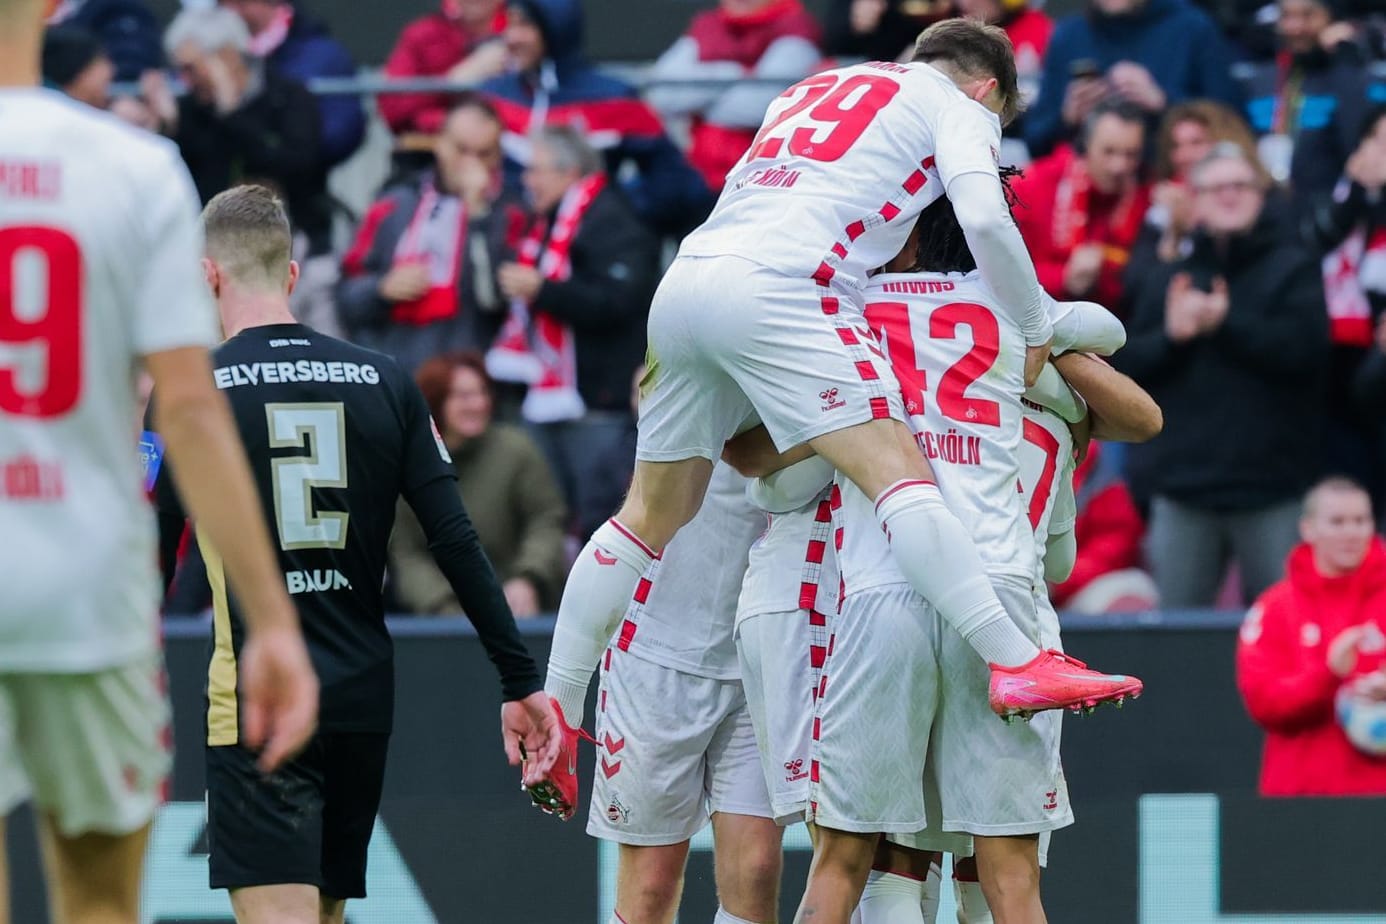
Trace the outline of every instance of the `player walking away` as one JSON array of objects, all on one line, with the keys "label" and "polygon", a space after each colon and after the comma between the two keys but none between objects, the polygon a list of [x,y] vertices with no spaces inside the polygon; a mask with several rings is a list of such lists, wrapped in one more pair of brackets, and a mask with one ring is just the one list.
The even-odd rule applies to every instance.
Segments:
[{"label": "player walking away", "polygon": [[[521,763],[520,743],[536,761],[525,772],[537,778],[558,754],[557,723],[503,595],[457,494],[453,467],[417,386],[391,358],[326,336],[294,322],[288,301],[298,277],[283,203],[264,187],[243,185],[216,196],[204,210],[206,278],[217,300],[227,341],[214,352],[214,382],[227,394],[259,488],[259,508],[273,522],[278,553],[277,583],[288,588],[303,619],[309,652],[323,684],[319,731],[302,754],[267,778],[244,740],[239,687],[246,608],[226,591],[222,563],[229,546],[215,536],[199,535],[213,597],[213,644],[208,669],[206,719],[210,886],[229,889],[240,922],[343,922],[346,899],[364,897],[367,849],[381,793],[393,707],[393,652],[383,616],[382,590],[388,538],[401,494],[418,516],[436,557],[501,675],[503,735],[511,764]],[[167,467],[155,483],[167,576],[183,525],[184,510],[169,488]],[[152,403],[161,410],[166,396],[156,387]]]},{"label": "player walking away", "polygon": [[[132,439],[136,375],[142,363],[165,397],[159,416],[170,454],[187,473],[178,486],[215,541],[228,549],[224,568],[246,604],[243,689],[244,731],[265,770],[274,767],[311,737],[318,692],[296,618],[274,564],[244,456],[224,400],[213,387],[206,349],[218,333],[198,267],[200,238],[193,187],[174,146],[38,86],[42,26],[55,1],[0,0],[0,537],[0,697],[14,724],[0,752],[17,754],[38,810],[53,921],[136,922],[144,845],[170,763],[165,741],[168,717],[158,639],[154,523],[144,499]],[[23,786],[10,765],[0,791]]]},{"label": "player walking away", "polygon": [[598,758],[587,833],[620,844],[614,924],[668,924],[677,914],[690,838],[712,821],[719,924],[746,924],[776,920],[781,863],[781,830],[773,820],[732,636],[736,602],[751,545],[764,528],[765,517],[745,500],[745,480],[726,465],[715,470],[706,504],[642,577],[620,629],[604,655],[596,721]]},{"label": "player walking away", "polygon": [[1125,682],[1044,655],[1010,620],[987,581],[975,549],[932,483],[931,471],[905,430],[897,385],[860,316],[864,275],[896,255],[921,208],[945,193],[955,202],[986,279],[1024,332],[1030,381],[1047,356],[1050,331],[1032,264],[1006,207],[995,165],[1001,115],[1014,115],[1018,96],[1012,51],[1003,31],[961,18],[937,24],[921,35],[912,64],[873,62],[823,72],[793,86],[772,105],[754,144],[734,169],[710,219],[687,238],[654,298],[649,323],[650,355],[633,485],[618,515],[598,529],[576,561],[560,607],[546,687],[575,726],[589,679],[641,573],[698,508],[723,445],[756,411],[781,451],[808,444],[872,500],[904,575],[989,662],[1009,668],[997,699],[1005,707],[1035,709],[1106,700]]}]

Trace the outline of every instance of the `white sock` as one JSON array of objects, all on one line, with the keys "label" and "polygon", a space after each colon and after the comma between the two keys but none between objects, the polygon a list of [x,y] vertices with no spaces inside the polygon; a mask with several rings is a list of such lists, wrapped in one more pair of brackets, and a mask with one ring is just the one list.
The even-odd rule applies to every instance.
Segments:
[{"label": "white sock", "polygon": [[714,918],[714,924],[755,924],[757,923],[736,916],[729,913],[720,904]]},{"label": "white sock", "polygon": [[958,911],[958,924],[993,924],[993,918],[979,882],[954,879],[954,888]]},{"label": "white sock", "polygon": [[936,924],[941,900],[941,863],[936,861],[930,864],[928,877],[922,885],[920,907],[923,920],[926,924]]},{"label": "white sock", "polygon": [[886,532],[897,564],[905,578],[987,662],[1013,667],[1027,663],[1039,654],[1038,648],[1019,629],[1004,610],[987,577],[984,566],[967,531],[945,504],[937,486],[923,480],[898,481],[881,493],[876,502],[876,517]]},{"label": "white sock", "polygon": [[923,884],[918,880],[895,874],[872,869],[857,909],[860,916],[860,924],[922,924],[921,905],[921,893]]},{"label": "white sock", "polygon": [[653,551],[613,518],[597,528],[579,555],[566,581],[555,625],[544,690],[557,700],[569,725],[576,728],[582,722],[588,683],[617,625],[626,612],[639,579],[656,555]]}]

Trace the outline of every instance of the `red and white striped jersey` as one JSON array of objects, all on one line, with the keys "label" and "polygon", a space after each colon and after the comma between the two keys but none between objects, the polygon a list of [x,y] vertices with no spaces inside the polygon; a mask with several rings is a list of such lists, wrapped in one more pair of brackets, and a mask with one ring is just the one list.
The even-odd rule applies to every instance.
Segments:
[{"label": "red and white striped jersey", "polygon": [[737,623],[756,615],[804,610],[829,615],[836,613],[839,581],[832,531],[832,520],[829,501],[831,489],[829,484],[815,499],[803,507],[786,513],[767,514],[768,524],[764,533],[752,547],[737,609]]},{"label": "red and white striped jersey", "polygon": [[955,176],[977,172],[996,174],[1001,132],[998,117],[962,93],[950,78],[926,64],[866,63],[824,71],[793,85],[772,103],[751,146],[731,172],[711,217],[683,241],[680,254],[694,256],[735,255],[796,277],[811,277],[856,291],[864,285],[867,273],[891,260],[903,245],[917,214],[944,193]]},{"label": "red and white striped jersey", "polygon": [[175,145],[51,90],[0,89],[0,537],[0,670],[79,672],[121,665],[152,651],[158,642],[155,528],[143,490],[138,451],[135,386],[140,357],[169,349],[215,344],[219,328],[200,264],[202,245],[196,193]]},{"label": "red and white striped jersey", "polygon": [[745,495],[746,479],[721,462],[716,467],[699,514],[683,527],[641,578],[613,645],[640,658],[690,674],[721,680],[739,679],[740,671],[733,637],[738,597],[746,571],[751,545],[765,528],[765,513],[751,505]]},{"label": "red and white striped jersey", "polygon": [[[998,300],[977,272],[965,274],[883,274],[873,277],[866,291],[865,316],[900,383],[903,403],[921,453],[927,457],[946,503],[968,530],[989,573],[1031,579],[1036,572],[1033,535],[1025,519],[1018,454],[1022,438],[1025,340],[1019,325],[998,306]],[[887,540],[876,521],[873,501],[843,482],[841,518],[846,529],[840,563],[848,592],[903,580],[889,552]]]}]

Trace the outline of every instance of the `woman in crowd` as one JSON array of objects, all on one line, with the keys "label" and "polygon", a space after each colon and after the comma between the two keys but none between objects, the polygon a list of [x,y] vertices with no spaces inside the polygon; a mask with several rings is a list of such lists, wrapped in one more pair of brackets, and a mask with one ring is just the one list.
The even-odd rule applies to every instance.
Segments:
[{"label": "woman in crowd", "polygon": [[[480,354],[460,351],[433,358],[419,368],[416,378],[454,462],[459,488],[486,553],[501,579],[508,600],[517,619],[533,616],[556,606],[566,572],[564,529],[566,509],[554,477],[539,449],[520,428],[493,422],[492,386]],[[407,505],[400,504],[390,548],[390,563],[396,597],[408,611],[431,614],[458,613],[461,608],[450,586],[433,561],[423,532]]]}]

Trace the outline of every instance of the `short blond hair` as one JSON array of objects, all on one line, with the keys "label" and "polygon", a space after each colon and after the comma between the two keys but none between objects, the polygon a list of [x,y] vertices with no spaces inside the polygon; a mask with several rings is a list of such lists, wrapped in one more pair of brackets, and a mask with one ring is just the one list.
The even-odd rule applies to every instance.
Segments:
[{"label": "short blond hair", "polygon": [[283,202],[271,189],[260,185],[240,185],[219,193],[205,207],[202,214],[206,257],[220,267],[221,271],[234,280],[248,286],[277,287],[287,282],[292,254],[291,226]]},{"label": "short blond hair", "polygon": [[1302,515],[1306,519],[1313,516],[1321,499],[1325,494],[1336,493],[1357,494],[1367,499],[1369,504],[1371,500],[1370,493],[1361,483],[1347,476],[1335,475],[1323,478],[1311,487],[1304,497]]}]

